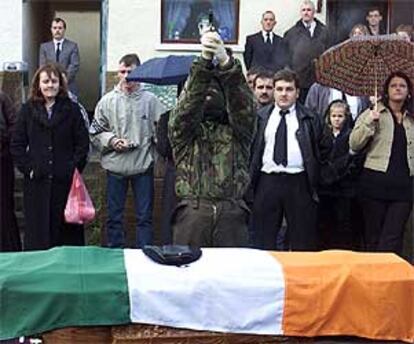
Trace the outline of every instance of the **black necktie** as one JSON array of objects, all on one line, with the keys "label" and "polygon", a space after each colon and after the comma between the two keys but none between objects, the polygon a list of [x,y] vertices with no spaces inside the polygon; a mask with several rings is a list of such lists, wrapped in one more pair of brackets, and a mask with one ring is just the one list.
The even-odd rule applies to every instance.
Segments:
[{"label": "black necktie", "polygon": [[56,53],[56,62],[59,62],[60,52],[60,44],[62,44],[58,42],[57,44]]},{"label": "black necktie", "polygon": [[266,35],[267,36],[266,39],[266,44],[271,44],[270,33],[271,32],[267,32]]},{"label": "black necktie", "polygon": [[274,158],[275,163],[279,165],[287,166],[287,133],[286,116],[289,112],[289,110],[280,110],[280,116],[281,116],[278,128],[277,129],[275,137]]},{"label": "black necktie", "polygon": [[312,37],[311,24],[306,24],[306,28],[308,31],[310,36]]}]

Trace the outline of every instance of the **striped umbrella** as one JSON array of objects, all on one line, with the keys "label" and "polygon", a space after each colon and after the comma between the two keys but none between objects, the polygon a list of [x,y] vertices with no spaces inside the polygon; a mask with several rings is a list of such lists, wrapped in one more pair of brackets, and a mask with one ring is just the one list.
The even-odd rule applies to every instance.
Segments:
[{"label": "striped umbrella", "polygon": [[389,74],[393,72],[400,71],[406,73],[414,82],[414,44],[406,41],[400,38],[396,35],[381,35],[379,36],[359,36],[351,38],[346,41],[331,48],[322,54],[316,61],[316,77],[318,82],[323,85],[338,89],[348,94],[356,96],[377,96],[378,90],[380,90]]}]

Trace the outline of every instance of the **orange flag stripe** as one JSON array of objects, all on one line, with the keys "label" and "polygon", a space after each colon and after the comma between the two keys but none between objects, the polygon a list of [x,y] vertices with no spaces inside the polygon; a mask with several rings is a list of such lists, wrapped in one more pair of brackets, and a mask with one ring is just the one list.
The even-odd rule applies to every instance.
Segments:
[{"label": "orange flag stripe", "polygon": [[393,254],[379,253],[359,253],[348,251],[324,251],[322,252],[272,252],[271,254],[282,264],[285,277],[285,301],[283,322],[282,326],[284,335],[289,336],[303,336],[307,337],[331,335],[351,335],[374,339],[391,340],[400,340],[413,343],[414,339],[414,267],[400,258]]}]

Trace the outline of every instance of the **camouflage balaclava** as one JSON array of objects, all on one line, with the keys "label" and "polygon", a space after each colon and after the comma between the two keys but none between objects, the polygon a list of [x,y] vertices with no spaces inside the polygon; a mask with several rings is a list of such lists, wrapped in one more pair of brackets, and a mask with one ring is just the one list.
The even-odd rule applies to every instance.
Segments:
[{"label": "camouflage balaclava", "polygon": [[228,124],[228,114],[226,110],[226,104],[224,92],[219,80],[215,77],[213,77],[209,86],[206,93],[205,100],[203,106],[203,111],[204,121],[217,122],[223,124]]}]

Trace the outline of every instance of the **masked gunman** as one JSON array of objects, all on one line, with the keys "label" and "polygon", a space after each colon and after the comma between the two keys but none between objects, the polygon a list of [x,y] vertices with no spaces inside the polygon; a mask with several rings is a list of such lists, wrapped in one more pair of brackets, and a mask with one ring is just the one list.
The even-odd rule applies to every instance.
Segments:
[{"label": "masked gunman", "polygon": [[176,192],[180,200],[173,216],[173,243],[197,246],[248,246],[248,233],[247,226],[249,211],[243,199],[244,194],[249,182],[249,174],[248,169],[251,145],[255,130],[255,120],[253,96],[243,76],[240,62],[229,56],[218,33],[209,31],[201,36],[202,51],[201,56],[193,63],[188,80],[169,121],[169,133],[177,171]]}]

